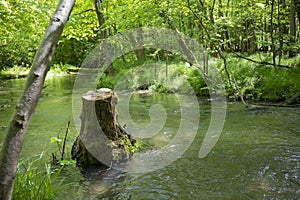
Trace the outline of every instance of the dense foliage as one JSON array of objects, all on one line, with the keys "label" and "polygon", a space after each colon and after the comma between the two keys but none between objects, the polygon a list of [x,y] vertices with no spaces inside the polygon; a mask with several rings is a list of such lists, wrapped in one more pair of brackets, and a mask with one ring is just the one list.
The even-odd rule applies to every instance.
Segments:
[{"label": "dense foliage", "polygon": [[7,1],[1,0],[0,3],[0,49],[1,49],[0,54],[0,69],[6,67],[11,67],[15,65],[22,66],[27,66],[31,64],[36,51],[39,45],[39,43],[44,34],[46,28],[50,19],[50,16],[53,14],[55,6],[55,1],[36,1],[32,0],[16,1]]},{"label": "dense foliage", "polygon": [[[223,69],[224,77],[228,82],[226,86],[229,96],[242,95],[249,99],[266,100],[285,100],[297,93],[298,82],[296,78],[299,72],[299,57],[295,57],[300,51],[299,47],[300,23],[300,0],[258,0],[254,1],[246,0],[183,0],[175,1],[163,0],[159,1],[155,0],[95,0],[93,1],[77,1],[56,51],[54,63],[61,65],[68,64],[79,67],[87,54],[100,42],[107,37],[129,30],[140,27],[152,27],[176,29],[185,34],[197,40],[207,51],[213,57],[217,59],[219,68]],[[34,55],[57,1],[36,1],[28,0],[22,1],[0,0],[0,49],[0,69],[16,66],[26,67],[30,65]],[[167,59],[173,60],[172,54],[168,55],[164,51],[143,49],[125,55],[102,79],[106,79],[101,85],[111,86],[116,73],[125,73],[126,69],[146,61],[153,60],[162,61]],[[205,85],[201,84],[201,76],[194,77],[195,73],[188,73],[196,92],[202,95]],[[278,89],[276,85],[285,83],[285,87]],[[284,76],[279,76],[280,80],[272,76],[279,73]],[[234,85],[234,79],[238,80]]]},{"label": "dense foliage", "polygon": [[[53,62],[54,70],[59,71],[67,66],[75,66],[79,67],[89,52],[102,41],[115,34],[141,27],[148,27],[167,28],[176,30],[198,41],[211,57],[211,61],[203,62],[203,72],[214,64],[222,73],[228,98],[247,100],[284,101],[288,103],[300,103],[300,55],[300,0],[178,0],[174,1],[166,0],[98,0],[88,1],[78,0],[58,45]],[[23,77],[31,64],[58,0],[46,1],[22,0],[0,0],[0,76],[11,77],[10,72],[17,73],[16,77]],[[142,89],[147,89],[157,92],[174,92],[189,93],[194,92],[198,95],[208,95],[208,87],[198,70],[176,55],[159,49],[147,49],[141,48],[125,55],[114,62],[99,80],[98,87],[113,87],[123,75],[128,73],[131,69],[143,63],[160,66],[155,79],[147,85],[139,86],[139,75],[132,73],[133,78],[128,80],[128,85],[124,84],[123,87],[129,90]],[[19,166],[16,180],[14,198],[47,199],[54,199],[59,185],[52,184],[53,172],[48,164],[42,172],[35,167],[36,161],[23,161]],[[141,39],[137,41],[143,47],[145,42]],[[187,80],[194,90],[191,89],[183,79]],[[165,83],[166,78],[173,81],[169,84]],[[133,152],[137,149],[133,147],[128,150]]]}]

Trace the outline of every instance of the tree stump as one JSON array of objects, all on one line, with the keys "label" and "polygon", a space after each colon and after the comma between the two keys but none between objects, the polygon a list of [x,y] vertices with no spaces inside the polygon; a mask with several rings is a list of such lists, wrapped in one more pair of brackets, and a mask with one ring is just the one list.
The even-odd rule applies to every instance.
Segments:
[{"label": "tree stump", "polygon": [[89,91],[82,96],[82,110],[80,118],[81,120],[81,128],[80,133],[73,145],[71,155],[72,153],[72,159],[76,160],[78,165],[84,168],[103,166],[111,167],[113,165],[121,162],[129,158],[130,154],[130,147],[134,145],[135,141],[131,137],[119,124],[117,120],[117,113],[114,106],[117,104],[117,98],[111,89],[103,88],[95,91]]}]

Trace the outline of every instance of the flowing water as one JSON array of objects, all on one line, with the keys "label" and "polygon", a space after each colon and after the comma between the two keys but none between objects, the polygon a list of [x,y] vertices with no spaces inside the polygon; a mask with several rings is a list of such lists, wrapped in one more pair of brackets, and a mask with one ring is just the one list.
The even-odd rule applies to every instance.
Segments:
[{"label": "flowing water", "polygon": [[[66,182],[75,184],[65,188],[60,199],[300,199],[300,180],[299,176],[300,160],[300,130],[299,126],[300,112],[300,107],[260,107],[246,110],[240,102],[227,102],[226,118],[223,130],[218,141],[210,153],[205,158],[199,158],[199,151],[210,123],[211,111],[211,102],[201,98],[199,102],[200,114],[200,120],[198,124],[184,126],[183,131],[188,135],[193,130],[197,130],[195,137],[191,136],[190,144],[185,152],[175,152],[176,159],[171,163],[167,163],[163,156],[159,160],[162,167],[154,171],[146,173],[123,172],[112,170],[102,173],[95,173],[87,175],[82,175],[77,168],[70,167],[63,171]],[[31,122],[23,147],[21,157],[33,156],[44,152],[50,160],[51,153],[57,151],[57,146],[50,143],[50,137],[64,136],[67,122],[71,118],[70,132],[67,151],[69,152],[77,132],[72,119],[72,108],[71,101],[74,76],[48,77],[40,101]],[[159,121],[165,122],[161,130],[156,134],[147,138],[147,142],[152,146],[147,150],[160,149],[167,145],[175,138],[181,123],[181,118],[184,112],[177,96],[173,94],[132,94],[130,98],[129,112],[132,119],[138,126],[133,127],[126,121],[128,117],[123,115],[122,106],[118,107],[120,123],[133,132],[152,129],[148,125],[152,123],[151,105],[158,104],[164,108],[165,114],[154,117]],[[2,144],[9,121],[23,88],[25,79],[0,81],[0,141]],[[188,101],[189,97],[183,95],[179,97]],[[191,107],[196,105],[187,103],[186,107]],[[221,107],[217,109],[225,109]]]}]

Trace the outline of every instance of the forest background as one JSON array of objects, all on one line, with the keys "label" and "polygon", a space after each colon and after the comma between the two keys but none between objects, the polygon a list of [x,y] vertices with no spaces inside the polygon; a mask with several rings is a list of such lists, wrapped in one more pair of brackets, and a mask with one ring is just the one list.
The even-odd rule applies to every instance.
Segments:
[{"label": "forest background", "polygon": [[[66,71],[71,66],[80,67],[84,59],[93,48],[106,38],[125,31],[141,27],[169,28],[180,32],[198,41],[210,56],[209,62],[203,62],[204,73],[210,65],[216,65],[223,75],[227,96],[232,99],[244,98],[245,100],[266,101],[278,101],[288,103],[299,103],[300,46],[299,42],[300,26],[300,5],[299,0],[258,0],[254,1],[246,0],[184,0],[174,1],[164,0],[160,1],[154,0],[143,1],[133,0],[96,0],[92,1],[77,1],[56,51],[52,67],[54,71]],[[10,1],[0,0],[0,50],[0,71],[1,77],[11,78],[18,75],[29,68],[42,38],[51,16],[58,1],[46,1],[20,0]],[[98,87],[108,87],[113,88],[121,76],[134,67],[146,63],[157,63],[161,66],[165,66],[154,82],[144,87],[159,92],[176,92],[189,93],[184,86],[180,85],[180,81],[171,88],[163,85],[164,75],[175,78],[179,75],[185,75],[197,95],[208,95],[209,90],[199,70],[186,65],[185,61],[173,53],[158,49],[143,49],[128,53],[114,62],[99,80]]]}]

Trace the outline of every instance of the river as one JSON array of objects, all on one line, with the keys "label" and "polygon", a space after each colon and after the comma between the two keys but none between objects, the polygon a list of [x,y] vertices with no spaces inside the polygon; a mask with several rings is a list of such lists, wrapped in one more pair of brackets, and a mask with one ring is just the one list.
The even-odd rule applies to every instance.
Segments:
[{"label": "river", "polygon": [[[199,150],[209,127],[211,114],[211,102],[205,99],[199,99],[200,121],[194,126],[185,126],[182,130],[187,133],[197,130],[185,152],[175,152],[176,158],[170,163],[164,163],[164,159],[160,159],[161,164],[160,168],[146,173],[122,172],[114,170],[99,174],[82,175],[77,168],[70,168],[63,171],[66,182],[75,184],[66,187],[58,199],[214,199],[300,199],[300,181],[299,177],[300,159],[300,129],[299,125],[300,113],[300,107],[283,107],[265,106],[247,110],[240,102],[227,102],[225,124],[217,142],[208,155],[203,158],[199,158]],[[57,151],[57,146],[50,143],[50,138],[59,136],[63,138],[68,120],[71,120],[67,152],[69,153],[72,144],[78,132],[72,119],[72,90],[75,76],[63,76],[61,77],[48,77],[35,113],[32,119],[26,136],[21,155],[22,158],[37,155],[44,151],[47,159],[51,157],[51,153]],[[171,94],[132,94],[130,98],[130,114],[133,121],[140,125],[141,130],[152,122],[149,113],[151,105],[158,104],[164,108],[165,114],[161,114],[161,121],[167,120],[160,131],[147,139],[157,150],[169,144],[176,135],[181,124],[180,118],[184,115],[177,95]],[[2,144],[7,127],[15,106],[20,96],[26,79],[16,79],[14,80],[1,80],[0,87],[0,140]],[[140,130],[136,127],[131,129],[130,125],[126,122],[127,116],[122,115],[122,106],[118,106],[121,124],[127,124],[126,128],[134,132]],[[183,94],[181,98],[190,98]],[[149,126],[147,130],[152,130]]]}]

